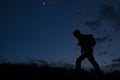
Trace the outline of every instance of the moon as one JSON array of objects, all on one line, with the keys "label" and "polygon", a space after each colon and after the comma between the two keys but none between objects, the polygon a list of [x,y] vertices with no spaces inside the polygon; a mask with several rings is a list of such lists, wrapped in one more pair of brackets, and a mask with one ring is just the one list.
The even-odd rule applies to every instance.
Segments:
[{"label": "moon", "polygon": [[46,6],[46,2],[42,2],[43,7],[45,4]]}]

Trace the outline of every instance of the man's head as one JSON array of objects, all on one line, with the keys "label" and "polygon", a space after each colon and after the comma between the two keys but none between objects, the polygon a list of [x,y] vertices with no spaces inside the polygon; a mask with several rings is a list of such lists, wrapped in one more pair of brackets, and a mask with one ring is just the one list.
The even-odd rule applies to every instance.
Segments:
[{"label": "man's head", "polygon": [[78,29],[74,31],[73,34],[76,38],[79,38],[81,34],[79,30]]}]

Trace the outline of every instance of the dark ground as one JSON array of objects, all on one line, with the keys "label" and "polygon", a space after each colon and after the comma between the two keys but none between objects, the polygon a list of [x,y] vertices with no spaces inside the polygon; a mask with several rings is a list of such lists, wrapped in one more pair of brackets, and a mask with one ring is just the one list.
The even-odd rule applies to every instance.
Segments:
[{"label": "dark ground", "polygon": [[73,69],[68,69],[64,67],[57,67],[43,66],[39,66],[39,67],[34,64],[16,64],[6,63],[2,63],[4,64],[0,64],[0,80],[30,80],[28,79],[33,80],[120,80],[120,71],[108,72],[105,73],[101,75],[99,75],[94,71],[89,71],[83,70],[81,73],[77,72]]}]

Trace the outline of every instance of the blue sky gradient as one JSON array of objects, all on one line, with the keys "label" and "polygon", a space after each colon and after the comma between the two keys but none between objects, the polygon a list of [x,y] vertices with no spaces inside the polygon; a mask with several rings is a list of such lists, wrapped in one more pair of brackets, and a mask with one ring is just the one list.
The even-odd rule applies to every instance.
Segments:
[{"label": "blue sky gradient", "polygon": [[[0,3],[0,13],[1,11],[0,18],[0,37],[1,35],[0,44],[0,61],[3,62],[9,61],[12,62],[25,62],[29,60],[29,59],[38,60],[36,59],[40,60],[42,59],[48,61],[61,61],[74,64],[77,57],[81,54],[79,46],[77,45],[77,41],[72,34],[72,33],[75,29],[79,29],[82,33],[87,34],[93,34],[96,39],[97,43],[96,47],[95,48],[94,55],[97,62],[102,66],[106,65],[111,64],[113,59],[118,59],[120,56],[119,52],[120,52],[119,48],[120,46],[120,14],[120,7],[119,5],[120,1],[118,0],[65,0],[1,0]],[[89,62],[85,61],[86,62],[82,64],[89,66]]]}]

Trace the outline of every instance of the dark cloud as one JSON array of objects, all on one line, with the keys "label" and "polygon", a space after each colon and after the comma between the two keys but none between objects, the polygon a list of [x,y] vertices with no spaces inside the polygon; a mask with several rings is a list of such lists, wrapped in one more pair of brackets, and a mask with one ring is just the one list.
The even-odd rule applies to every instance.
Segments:
[{"label": "dark cloud", "polygon": [[98,37],[96,38],[95,39],[97,43],[102,43],[108,40],[108,37]]},{"label": "dark cloud", "polygon": [[116,58],[118,59],[113,59],[112,62],[116,63],[120,63],[120,58]]},{"label": "dark cloud", "polygon": [[109,48],[113,46],[112,45],[108,45]]},{"label": "dark cloud", "polygon": [[95,39],[97,43],[101,43],[108,42],[108,43],[112,42],[111,34],[108,34],[102,37],[96,37]]},{"label": "dark cloud", "polygon": [[97,55],[99,56],[109,53],[106,51],[104,51],[100,53]]},{"label": "dark cloud", "polygon": [[102,27],[103,21],[111,25],[112,26],[114,31],[119,31],[120,29],[120,10],[115,7],[115,6],[107,4],[103,4],[105,5],[101,5],[98,9],[97,15],[95,20],[87,21],[85,21],[85,25],[86,25],[92,29],[94,31],[99,29],[99,27]]},{"label": "dark cloud", "polygon": [[113,6],[109,5],[105,4],[107,5],[102,5],[100,8],[99,12],[100,14],[100,18],[104,19],[111,20],[114,18],[116,13],[115,14],[115,10]]},{"label": "dark cloud", "polygon": [[105,66],[107,67],[105,68],[112,69],[118,70],[116,69],[120,70],[120,58],[117,58],[112,60],[113,63],[109,65]]},{"label": "dark cloud", "polygon": [[113,63],[111,64],[106,66],[107,69],[110,70],[120,70],[120,63]]},{"label": "dark cloud", "polygon": [[92,21],[85,21],[85,25],[89,26],[92,30],[95,30],[102,25],[101,22],[101,20],[94,20]]},{"label": "dark cloud", "polygon": [[108,42],[112,42],[112,38],[110,38],[109,37]]},{"label": "dark cloud", "polygon": [[113,6],[111,5],[106,4],[101,6],[99,12],[98,10],[99,15],[99,19],[102,20],[109,21],[107,22],[112,23],[114,29],[116,30],[120,30],[120,26],[119,28],[120,24],[120,10],[119,10]]}]

